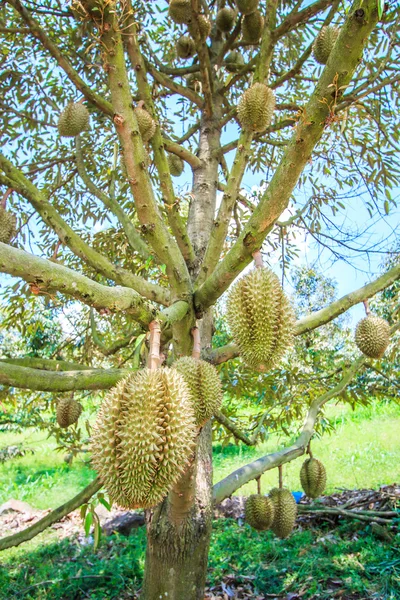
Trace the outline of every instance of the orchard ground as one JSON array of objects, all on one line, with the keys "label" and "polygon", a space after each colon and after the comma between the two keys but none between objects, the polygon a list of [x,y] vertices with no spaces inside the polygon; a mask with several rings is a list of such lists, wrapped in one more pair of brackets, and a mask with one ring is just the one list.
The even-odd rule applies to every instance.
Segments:
[{"label": "orchard ground", "polygon": [[[269,532],[258,533],[229,519],[215,521],[210,555],[208,585],[216,597],[225,588],[227,596],[235,590],[239,598],[289,598],[400,599],[400,533],[390,543],[376,540],[368,523],[347,522],[334,529],[328,522],[309,529],[298,528],[288,540],[278,540]],[[114,599],[133,598],[140,587],[144,564],[145,532],[142,527],[127,537],[117,535],[103,537],[98,551],[94,553],[92,545],[82,545],[76,536],[59,541],[54,530],[46,531],[28,543],[0,554],[0,598],[71,599]],[[333,433],[313,442],[313,454],[325,463],[328,474],[328,495],[340,488],[375,488],[400,480],[400,406],[392,402],[375,404],[352,411],[350,407],[341,405],[329,407],[328,414],[337,428]],[[11,498],[22,500],[39,509],[54,508],[79,491],[94,477],[84,454],[70,466],[63,461],[63,454],[55,451],[55,442],[46,439],[47,433],[29,430],[21,434],[0,433],[0,448],[21,443],[23,447],[35,451],[0,464],[0,504]],[[214,480],[219,480],[240,466],[286,443],[284,439],[272,438],[256,448],[214,445]],[[298,473],[302,462],[301,458],[284,467],[284,484],[294,491],[299,490]],[[262,489],[264,493],[277,484],[277,469],[265,474],[262,479]],[[254,493],[257,485],[253,482],[237,491],[240,495]]]}]

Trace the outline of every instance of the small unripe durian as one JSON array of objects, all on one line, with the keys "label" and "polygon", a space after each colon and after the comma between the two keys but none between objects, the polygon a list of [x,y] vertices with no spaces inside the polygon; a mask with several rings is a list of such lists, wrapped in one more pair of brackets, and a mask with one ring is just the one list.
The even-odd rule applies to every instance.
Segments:
[{"label": "small unripe durian", "polygon": [[175,177],[179,177],[182,173],[184,169],[184,164],[182,159],[178,156],[172,153],[168,153],[167,157],[169,168],[171,175]]},{"label": "small unripe durian", "polygon": [[275,488],[270,491],[269,496],[274,508],[274,516],[271,528],[277,537],[282,539],[288,537],[292,531],[294,526],[297,514],[297,506],[294,498],[290,490],[283,488]]},{"label": "small unripe durian", "polygon": [[89,113],[86,107],[80,103],[71,103],[61,112],[58,122],[58,130],[61,137],[75,137],[89,128]]},{"label": "small unripe durian", "polygon": [[17,218],[13,213],[8,211],[4,208],[0,206],[0,242],[7,244],[9,244],[16,235],[16,228]]},{"label": "small unripe durian", "polygon": [[134,111],[138,122],[139,131],[144,142],[148,141],[152,138],[154,134],[156,129],[156,125],[150,114],[144,109],[138,106]]},{"label": "small unripe durian", "polygon": [[181,36],[176,44],[176,48],[177,56],[182,59],[186,59],[192,57],[196,52],[194,40],[189,36]]},{"label": "small unripe durian", "polygon": [[326,26],[322,28],[317,36],[313,46],[313,55],[316,61],[324,66],[327,62],[330,54],[335,44],[339,34],[339,29],[333,26]]},{"label": "small unripe durian", "polygon": [[[209,35],[210,35],[211,31],[211,23],[208,18],[204,15],[199,15],[198,20],[198,26],[201,40],[206,40]],[[195,38],[195,27],[192,20],[188,25],[188,29],[191,36]]]},{"label": "small unripe durian", "polygon": [[82,405],[73,398],[63,398],[58,401],[56,411],[56,418],[58,423],[62,428],[66,428],[71,425],[77,422],[82,411]]},{"label": "small unripe durian", "polygon": [[171,0],[169,4],[169,15],[174,22],[178,24],[188,24],[192,18],[191,0]]},{"label": "small unripe durian", "polygon": [[388,322],[382,318],[370,315],[358,322],[355,333],[355,341],[357,346],[362,353],[371,358],[377,359],[382,357],[390,341],[390,326]]},{"label": "small unripe durian", "polygon": [[256,10],[256,11],[250,14],[245,16],[242,22],[242,29],[243,41],[249,43],[254,44],[258,44],[262,35],[264,26],[264,19],[260,11]]},{"label": "small unripe durian", "polygon": [[232,8],[226,7],[219,10],[216,17],[216,25],[219,30],[224,33],[228,33],[232,30],[236,17],[236,12]]},{"label": "small unripe durian", "polygon": [[275,107],[275,97],[273,91],[263,83],[255,83],[248,89],[244,93],[238,105],[238,117],[243,129],[254,132],[264,132],[271,122]]},{"label": "small unripe durian", "polygon": [[244,276],[232,287],[227,302],[227,320],[234,339],[244,360],[251,368],[264,372],[273,368],[279,363],[287,350],[293,343],[293,335],[295,319],[294,312],[281,286],[278,277],[270,270],[264,267],[254,269]]},{"label": "small unripe durian", "polygon": [[235,72],[239,70],[243,65],[244,67],[244,58],[242,54],[240,52],[236,51],[231,51],[226,57],[224,63],[225,67],[228,72]]},{"label": "small unripe durian", "polygon": [[269,497],[258,494],[248,496],[245,506],[245,519],[248,524],[255,529],[261,531],[266,530],[270,528],[274,519],[274,506]]},{"label": "small unripe durian", "polygon": [[220,379],[217,371],[213,365],[202,360],[189,357],[182,357],[172,365],[183,377],[189,388],[193,402],[197,427],[201,427],[219,409],[222,403],[222,391]]},{"label": "small unripe durian", "polygon": [[252,13],[256,10],[257,10],[259,4],[259,0],[236,0],[236,4],[238,9],[241,14],[247,15]]},{"label": "small unripe durian", "polygon": [[304,491],[309,498],[316,498],[322,494],[325,489],[327,476],[326,475],[326,470],[322,462],[314,458],[307,458],[301,467],[300,476],[301,485]]},{"label": "small unripe durian", "polygon": [[149,508],[156,505],[166,496],[173,485],[184,472],[194,449],[196,432],[194,413],[188,388],[182,376],[174,369],[162,368],[155,370],[145,369],[132,373],[118,383],[116,387],[109,392],[102,404],[93,430],[91,448],[93,465],[113,501],[125,508]]}]

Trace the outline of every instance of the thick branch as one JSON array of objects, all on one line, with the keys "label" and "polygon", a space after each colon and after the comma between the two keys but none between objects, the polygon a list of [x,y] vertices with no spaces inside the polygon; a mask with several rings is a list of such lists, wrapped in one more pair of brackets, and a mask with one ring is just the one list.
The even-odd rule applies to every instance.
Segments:
[{"label": "thick branch", "polygon": [[54,360],[27,356],[25,357],[0,359],[0,363],[5,362],[16,365],[48,371],[56,371],[58,372],[80,370],[78,371],[89,370],[93,370],[91,366],[60,360]]},{"label": "thick branch", "polygon": [[[274,39],[277,40],[296,28],[299,24],[304,23],[310,20],[310,18],[322,11],[332,4],[332,0],[319,0],[316,2],[309,5],[301,11],[292,11],[278,28],[274,31]],[[358,8],[353,5],[353,9]]]}]

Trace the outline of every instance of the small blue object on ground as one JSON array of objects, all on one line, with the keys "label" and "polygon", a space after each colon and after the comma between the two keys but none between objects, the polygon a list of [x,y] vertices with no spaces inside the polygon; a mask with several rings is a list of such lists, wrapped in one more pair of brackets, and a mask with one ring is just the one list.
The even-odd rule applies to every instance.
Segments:
[{"label": "small blue object on ground", "polygon": [[304,495],[305,495],[304,492],[300,491],[296,491],[298,492],[292,492],[294,498],[297,504],[298,504]]}]

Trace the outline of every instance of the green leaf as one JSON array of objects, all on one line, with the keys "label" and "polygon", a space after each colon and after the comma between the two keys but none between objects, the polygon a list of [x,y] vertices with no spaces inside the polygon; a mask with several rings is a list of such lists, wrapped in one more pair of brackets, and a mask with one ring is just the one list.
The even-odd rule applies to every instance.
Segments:
[{"label": "green leaf", "polygon": [[384,205],[385,214],[388,215],[390,210],[389,205],[389,204],[388,200],[385,200]]},{"label": "green leaf", "polygon": [[86,516],[84,524],[84,528],[86,537],[88,537],[90,532],[90,528],[92,524],[93,520],[93,516],[92,512],[89,512]]},{"label": "green leaf", "polygon": [[381,19],[383,14],[384,8],[385,0],[377,0],[377,4],[378,12],[379,19]]}]

